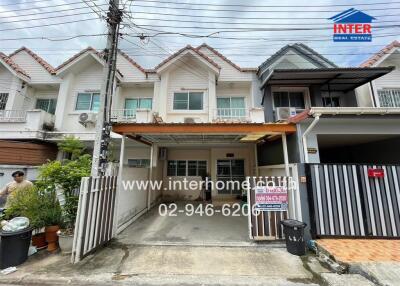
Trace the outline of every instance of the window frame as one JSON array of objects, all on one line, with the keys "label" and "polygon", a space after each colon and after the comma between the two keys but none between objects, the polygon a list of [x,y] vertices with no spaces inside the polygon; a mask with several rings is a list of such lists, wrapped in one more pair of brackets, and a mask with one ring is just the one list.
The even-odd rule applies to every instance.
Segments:
[{"label": "window frame", "polygon": [[[377,98],[379,105],[379,107],[398,108],[400,108],[400,100],[400,99],[396,101],[399,102],[399,104],[398,105],[394,104],[396,103],[394,92],[397,92],[399,95],[399,99],[400,97],[400,89],[399,87],[395,87],[393,88],[381,88],[377,90]],[[385,105],[382,105],[381,101],[380,92],[389,92],[390,94],[390,98],[393,105],[389,106]]]},{"label": "window frame", "polygon": [[[204,91],[192,90],[185,91],[187,90],[183,91],[175,91],[173,92],[172,105],[172,110],[175,112],[200,112],[204,111],[204,103],[205,93]],[[190,94],[192,93],[201,93],[201,108],[199,109],[190,109]],[[176,109],[175,106],[175,95],[178,94],[184,94],[186,93],[187,94],[186,109]]]},{"label": "window frame", "polygon": [[[77,92],[76,96],[75,105],[74,111],[77,112],[89,112],[96,113],[99,111],[97,110],[93,110],[93,102],[94,95],[98,95],[99,97],[99,102],[100,100],[100,91],[80,91],[82,92]],[[89,109],[77,109],[78,101],[80,93],[81,94],[90,94],[90,98]]]},{"label": "window frame", "polygon": [[[128,158],[127,161],[127,167],[132,168],[150,168],[150,159],[144,159],[132,158]],[[136,161],[137,164],[134,165],[129,163],[133,161]]]},{"label": "window frame", "polygon": [[152,110],[153,106],[153,98],[151,97],[128,97],[124,99],[124,109],[129,110],[131,110],[126,107],[127,100],[137,100],[137,106],[135,110],[140,109],[149,109],[147,108],[141,108],[140,105],[140,101],[144,99],[152,101],[151,102],[151,108],[150,106],[149,110]]},{"label": "window frame", "polygon": [[[200,166],[199,162],[201,162],[205,163],[205,171],[207,174],[208,168],[208,161],[206,160],[189,159],[187,160],[167,160],[167,177],[197,177],[201,176],[200,172],[198,171],[200,170],[199,166]],[[194,160],[196,163],[196,175],[189,175],[189,162],[193,162]],[[178,175],[178,170],[179,162],[185,162],[185,175]],[[170,175],[169,170],[169,162],[175,162],[175,171],[173,175]]]},{"label": "window frame", "polygon": [[[333,108],[336,107],[341,107],[341,97],[336,95],[337,96],[322,96],[322,103],[323,107],[329,107],[327,108],[331,107]],[[325,102],[326,99],[330,99],[332,102],[332,99],[337,99],[338,101],[338,106],[336,106],[326,105]]]},{"label": "window frame", "polygon": [[[36,98],[35,109],[39,109],[44,111],[50,114],[52,114],[54,115],[56,111],[57,102],[57,98],[42,98],[38,97],[40,98]],[[47,110],[41,109],[43,108],[38,107],[38,102],[41,101],[48,101]],[[54,103],[54,113],[52,112],[50,112],[51,102],[53,101]]]},{"label": "window frame", "polygon": [[[5,92],[1,92],[3,93],[0,93],[0,110],[6,110],[7,104],[9,97],[9,93]],[[5,101],[4,99],[5,97]]]},{"label": "window frame", "polygon": [[[307,109],[308,103],[308,102],[305,90],[275,90],[271,92],[272,94],[272,100],[273,110],[276,110],[276,108],[287,107],[291,108],[295,108],[300,111]],[[302,93],[303,95],[304,106],[303,108],[299,108],[294,106],[290,106],[290,93]],[[275,103],[275,96],[274,94],[279,92],[280,93],[287,93],[288,106],[279,106],[277,107]]]}]

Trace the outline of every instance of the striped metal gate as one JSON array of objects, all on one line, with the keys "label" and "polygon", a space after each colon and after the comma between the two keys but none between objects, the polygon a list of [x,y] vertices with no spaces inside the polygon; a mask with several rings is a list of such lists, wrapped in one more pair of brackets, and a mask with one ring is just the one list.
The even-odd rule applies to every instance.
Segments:
[{"label": "striped metal gate", "polygon": [[79,199],[77,215],[74,236],[71,262],[76,263],[109,241],[114,237],[115,233],[114,221],[115,213],[115,207],[117,187],[117,176],[105,176],[101,177],[86,177],[82,178]]},{"label": "striped metal gate", "polygon": [[[308,164],[307,176],[311,222],[311,230],[314,237],[334,236],[351,237],[398,237],[400,233],[400,165],[337,164]],[[383,170],[383,177],[371,177],[367,174],[369,169],[375,170],[379,169]]]},{"label": "striped metal gate", "polygon": [[248,190],[248,200],[249,210],[248,208],[249,236],[251,240],[275,240],[284,239],[283,227],[281,225],[281,221],[289,218],[301,220],[300,198],[297,190],[298,188],[289,184],[288,189],[288,194],[289,206],[287,211],[254,211],[255,199],[255,193],[254,186],[262,182],[266,183],[272,180],[278,185],[282,182],[287,182],[293,179],[290,177],[253,177],[251,178],[247,178],[249,183],[250,188]]}]

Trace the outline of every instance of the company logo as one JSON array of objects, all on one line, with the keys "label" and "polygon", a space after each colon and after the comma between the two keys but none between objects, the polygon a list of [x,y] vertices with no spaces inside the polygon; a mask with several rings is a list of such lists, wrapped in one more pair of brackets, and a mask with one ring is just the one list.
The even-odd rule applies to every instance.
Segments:
[{"label": "company logo", "polygon": [[372,28],[371,24],[373,20],[377,19],[368,15],[361,11],[351,8],[328,19],[334,21],[333,30],[333,42],[372,42]]}]

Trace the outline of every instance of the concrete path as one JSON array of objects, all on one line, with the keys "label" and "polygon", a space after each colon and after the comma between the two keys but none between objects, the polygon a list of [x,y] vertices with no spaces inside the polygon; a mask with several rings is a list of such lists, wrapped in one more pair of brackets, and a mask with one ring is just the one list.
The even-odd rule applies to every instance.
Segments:
[{"label": "concrete path", "polygon": [[303,261],[298,257],[288,254],[285,249],[262,247],[199,247],[177,246],[128,246],[115,241],[109,246],[88,257],[78,264],[72,266],[69,262],[69,257],[55,254],[50,255],[44,252],[38,254],[30,258],[28,262],[18,268],[18,271],[6,276],[0,276],[0,283],[18,283],[24,285],[38,284],[47,285],[126,285],[134,283],[136,285],[229,285],[319,285],[312,273],[304,268]]}]

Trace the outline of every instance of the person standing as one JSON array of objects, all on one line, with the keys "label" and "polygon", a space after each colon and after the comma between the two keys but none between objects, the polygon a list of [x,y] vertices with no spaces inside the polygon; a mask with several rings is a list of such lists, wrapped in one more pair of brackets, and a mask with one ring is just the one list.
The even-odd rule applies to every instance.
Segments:
[{"label": "person standing", "polygon": [[7,204],[9,200],[10,197],[17,192],[22,189],[33,187],[33,185],[31,181],[25,179],[25,176],[24,172],[20,171],[14,171],[16,172],[12,173],[13,181],[12,181],[5,186],[0,192],[0,198],[4,196],[7,196],[6,205],[5,203],[5,208],[7,208]]}]

